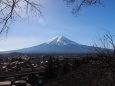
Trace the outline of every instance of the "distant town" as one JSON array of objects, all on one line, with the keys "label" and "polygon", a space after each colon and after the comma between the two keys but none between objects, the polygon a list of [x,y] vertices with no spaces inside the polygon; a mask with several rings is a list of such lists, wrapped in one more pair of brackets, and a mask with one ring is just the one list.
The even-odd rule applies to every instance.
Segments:
[{"label": "distant town", "polygon": [[0,86],[10,86],[15,85],[13,86],[18,86],[22,84],[24,85],[22,86],[36,86],[34,85],[38,86],[42,86],[44,82],[44,73],[47,66],[47,64],[49,60],[50,57],[57,58],[59,59],[59,61],[63,60],[63,59],[68,57],[69,58],[70,56],[73,58],[71,59],[76,58],[76,55],[71,56],[71,55],[45,55],[31,54],[27,54],[29,55],[24,54],[12,53],[13,54],[0,55]]},{"label": "distant town", "polygon": [[[47,73],[52,70],[53,69],[51,69],[47,71],[48,70],[46,69],[54,63],[51,62],[50,62],[52,57],[53,60],[51,61],[55,61],[55,64],[58,64],[54,66],[54,68],[56,67],[60,69],[59,67],[63,66],[63,61],[65,58],[69,58],[69,62],[71,63],[67,63],[68,66],[68,64],[72,65],[75,58],[80,58],[76,55],[43,55],[31,54],[33,55],[29,54],[29,55],[24,54],[12,53],[13,54],[0,55],[0,86],[22,86],[20,85],[25,86],[44,86],[43,84],[48,81],[51,77],[52,78],[56,77],[54,73],[54,76],[50,76],[49,77],[50,73],[46,75],[45,71],[46,72],[48,72]],[[66,70],[65,73],[69,71],[69,70],[64,69]],[[82,57],[85,57],[85,55],[82,55]],[[51,71],[51,75],[53,75],[52,73]],[[77,63],[78,65],[80,64],[78,63]],[[57,68],[56,70],[58,70]],[[49,60],[49,63],[48,62]],[[50,64],[51,63],[51,65]]]},{"label": "distant town", "polygon": [[[93,84],[91,85],[90,86],[94,86],[94,84],[101,84],[98,86],[100,86],[106,83],[107,84],[113,84],[108,86],[114,86],[114,80],[113,76],[110,74],[114,74],[115,73],[111,70],[114,70],[114,56],[106,56],[99,54],[87,54],[82,55],[84,54],[63,55],[48,55],[30,54],[23,54],[13,53],[11,54],[4,54],[0,55],[0,86],[72,86],[70,85],[75,86],[80,85],[85,86],[89,86],[89,85],[89,83]],[[105,80],[109,79],[109,81],[107,81]],[[104,57],[109,57],[109,59],[107,58]],[[104,81],[101,81],[102,79]],[[97,81],[95,81],[96,79]],[[99,79],[100,81],[98,81]]]}]

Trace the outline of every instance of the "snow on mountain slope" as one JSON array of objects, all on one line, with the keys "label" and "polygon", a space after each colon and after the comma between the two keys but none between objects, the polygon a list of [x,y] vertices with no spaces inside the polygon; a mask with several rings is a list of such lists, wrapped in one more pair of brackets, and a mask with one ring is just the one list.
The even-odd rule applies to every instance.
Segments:
[{"label": "snow on mountain slope", "polygon": [[70,40],[63,36],[59,36],[55,37],[48,41],[42,44],[35,46],[27,48],[16,50],[10,52],[28,53],[39,53],[37,54],[42,53],[42,54],[44,53],[47,54],[45,53],[49,54],[53,54],[56,53],[54,54],[63,53],[87,53],[92,52],[90,51],[94,48],[93,47],[80,44],[77,43]]},{"label": "snow on mountain slope", "polygon": [[62,45],[75,44],[76,44],[76,43],[68,39],[63,36],[59,36],[52,38],[52,39],[45,43],[46,44],[56,45],[56,44],[61,46]]}]

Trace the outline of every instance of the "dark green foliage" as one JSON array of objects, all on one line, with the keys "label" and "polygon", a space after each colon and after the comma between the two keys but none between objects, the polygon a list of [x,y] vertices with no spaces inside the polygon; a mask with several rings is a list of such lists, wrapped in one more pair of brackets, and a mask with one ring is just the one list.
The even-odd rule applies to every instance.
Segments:
[{"label": "dark green foliage", "polygon": [[24,61],[23,60],[21,57],[17,60],[20,62]]},{"label": "dark green foliage", "polygon": [[0,63],[2,60],[2,58],[0,58]]},{"label": "dark green foliage", "polygon": [[26,62],[25,60],[25,64],[31,65],[31,59],[29,58]]},{"label": "dark green foliage", "polygon": [[58,57],[57,59],[56,57],[55,61],[55,65],[57,70],[58,72],[58,70],[61,66],[61,63]]},{"label": "dark green foliage", "polygon": [[72,66],[74,70],[75,69],[78,68],[80,65],[80,63],[78,59],[74,59]]},{"label": "dark green foliage", "polygon": [[14,62],[16,60],[13,58],[12,57],[11,62]]},{"label": "dark green foliage", "polygon": [[29,76],[28,81],[31,85],[35,85],[37,80],[37,77],[33,74]]},{"label": "dark green foliage", "polygon": [[63,65],[62,66],[63,70],[63,74],[68,74],[66,73],[70,72],[70,68],[69,59],[67,58],[66,57],[63,61]]},{"label": "dark green foliage", "polygon": [[51,79],[55,77],[56,77],[56,69],[54,59],[51,57],[50,57],[46,66],[45,73],[45,78],[47,79]]},{"label": "dark green foliage", "polygon": [[89,64],[90,63],[90,59],[89,58],[85,58],[83,59],[82,60],[82,64]]},{"label": "dark green foliage", "polygon": [[[115,62],[115,58],[113,57],[108,56],[103,58],[103,60],[100,60],[100,56],[98,57],[97,55],[97,58],[93,57],[86,57],[88,56],[84,57],[83,59],[79,59],[79,60],[75,58],[76,59],[70,58],[64,58],[60,61],[59,59],[59,61],[61,65],[61,67],[59,67],[59,68],[61,72],[58,72],[58,77],[55,78],[46,82],[44,86],[115,86],[115,67],[114,69]],[[62,74],[63,71],[63,76]],[[102,56],[101,57],[102,59]]]}]

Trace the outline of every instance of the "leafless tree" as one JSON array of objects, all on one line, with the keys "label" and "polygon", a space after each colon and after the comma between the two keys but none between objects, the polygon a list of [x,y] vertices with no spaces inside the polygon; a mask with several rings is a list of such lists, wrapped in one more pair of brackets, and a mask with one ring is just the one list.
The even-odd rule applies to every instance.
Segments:
[{"label": "leafless tree", "polygon": [[112,72],[110,73],[114,83],[115,83],[115,48],[114,37],[115,35],[111,35],[111,33],[110,32],[106,30],[107,33],[102,37],[104,38],[100,37],[99,38],[99,45],[98,43],[94,43],[94,51],[95,49],[97,53],[101,54],[100,58],[103,64],[103,68],[106,69],[108,69]]},{"label": "leafless tree", "polygon": [[77,14],[78,14],[81,9],[81,8],[85,6],[85,7],[94,5],[101,4],[101,0],[63,0],[66,1],[68,5],[74,4],[75,2],[75,6],[72,10],[72,13],[76,15]]},{"label": "leafless tree", "polygon": [[110,32],[106,30],[106,32],[104,36],[102,37],[99,36],[98,43],[94,42],[93,47],[94,45],[94,50],[96,50],[96,52],[100,53],[98,54],[107,55],[111,55],[113,52],[114,57],[115,55],[115,50],[114,37],[115,35],[111,35],[111,33]]},{"label": "leafless tree", "polygon": [[10,24],[17,19],[22,18],[24,17],[22,16],[26,16],[27,17],[31,14],[35,16],[37,15],[42,16],[41,7],[42,7],[39,0],[0,0],[0,35],[4,34],[3,33],[7,34],[9,29]]}]

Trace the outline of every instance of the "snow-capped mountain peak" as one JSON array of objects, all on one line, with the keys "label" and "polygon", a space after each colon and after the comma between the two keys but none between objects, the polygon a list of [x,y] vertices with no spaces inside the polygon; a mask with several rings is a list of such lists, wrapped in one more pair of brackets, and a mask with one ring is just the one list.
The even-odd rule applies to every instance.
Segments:
[{"label": "snow-capped mountain peak", "polygon": [[51,39],[47,42],[44,44],[47,44],[56,45],[54,44],[58,45],[63,45],[72,44],[76,44],[76,43],[70,40],[63,36],[58,36],[56,37],[55,37]]},{"label": "snow-capped mountain peak", "polygon": [[70,54],[77,53],[87,53],[91,52],[89,51],[93,52],[95,51],[90,51],[92,50],[95,48],[91,46],[88,46],[76,43],[77,42],[74,42],[63,36],[58,36],[56,37],[55,37],[46,42],[42,44],[27,48],[25,48],[17,50],[9,51],[11,52],[26,53],[30,53],[45,54],[68,54],[72,53]]}]

